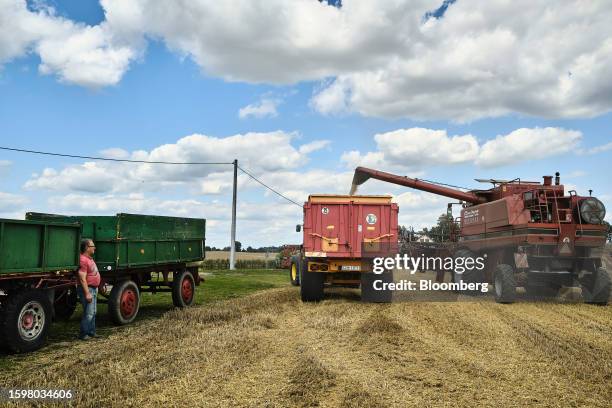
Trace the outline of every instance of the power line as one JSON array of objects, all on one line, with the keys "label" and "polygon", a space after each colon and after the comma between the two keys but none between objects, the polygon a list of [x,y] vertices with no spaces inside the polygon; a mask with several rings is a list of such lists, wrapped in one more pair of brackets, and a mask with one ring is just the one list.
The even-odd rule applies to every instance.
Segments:
[{"label": "power line", "polygon": [[[233,165],[233,162],[181,162],[159,161],[138,160],[128,159],[109,158],[105,157],[68,154],[23,149],[0,146],[0,150],[41,155],[81,159],[105,161],[133,163],[150,164],[188,165]],[[300,207],[301,209],[302,206],[263,182],[241,167],[237,167],[255,181],[284,199]]]},{"label": "power line", "polygon": [[93,160],[117,162],[152,164],[186,165],[232,165],[232,162],[181,162],[159,161],[138,160],[128,159],[109,158],[105,157],[89,156],[66,154],[31,150],[5,147],[0,146],[0,150],[34,154],[51,156],[73,158]]},{"label": "power line", "polygon": [[246,174],[255,181],[284,199],[296,205],[302,209],[302,205],[287,197],[279,192],[273,188],[269,186],[260,180],[244,169],[242,167],[238,166],[239,169]]}]

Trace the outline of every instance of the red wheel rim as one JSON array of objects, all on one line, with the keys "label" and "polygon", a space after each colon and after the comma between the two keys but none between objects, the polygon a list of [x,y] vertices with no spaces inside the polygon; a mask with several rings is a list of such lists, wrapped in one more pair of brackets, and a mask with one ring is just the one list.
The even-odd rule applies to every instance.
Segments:
[{"label": "red wheel rim", "polygon": [[120,309],[121,313],[124,318],[130,318],[135,313],[137,305],[137,298],[136,294],[133,289],[126,289],[121,296],[120,305]]},{"label": "red wheel rim", "polygon": [[193,288],[190,280],[186,277],[185,277],[182,282],[181,287],[181,295],[183,299],[187,304],[191,301],[193,294]]}]

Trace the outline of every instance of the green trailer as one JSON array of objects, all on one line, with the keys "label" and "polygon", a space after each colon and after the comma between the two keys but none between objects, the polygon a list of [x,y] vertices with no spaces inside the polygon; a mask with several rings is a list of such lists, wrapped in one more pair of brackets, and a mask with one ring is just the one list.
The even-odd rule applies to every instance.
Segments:
[{"label": "green trailer", "polygon": [[29,351],[39,348],[46,339],[50,323],[54,317],[66,314],[75,303],[76,293],[74,289],[74,271],[78,268],[79,260],[80,224],[70,223],[59,223],[48,220],[31,221],[0,219],[0,343],[16,351]]},{"label": "green trailer", "polygon": [[127,324],[135,319],[139,309],[141,292],[172,292],[173,303],[178,307],[190,306],[194,300],[195,288],[201,281],[196,263],[204,259],[206,219],[129,214],[122,213],[112,216],[71,216],[35,213],[26,213],[26,219],[80,224],[82,237],[94,240],[96,247],[95,261],[99,269],[104,285],[112,286],[108,300],[109,312],[113,321],[118,324]]},{"label": "green trailer", "polygon": [[205,258],[205,219],[128,214],[119,214],[112,216],[69,216],[52,214],[26,213],[26,221],[0,220],[0,341],[14,351],[31,351],[44,344],[49,322],[55,318],[68,319],[74,311],[77,303],[76,289],[77,283],[75,272],[79,264],[79,246],[81,238],[91,238],[96,244],[95,260],[102,278],[101,303],[107,302],[111,319],[118,324],[129,324],[138,315],[141,292],[171,292],[174,305],[178,307],[193,305],[196,287],[201,283],[198,262]]}]

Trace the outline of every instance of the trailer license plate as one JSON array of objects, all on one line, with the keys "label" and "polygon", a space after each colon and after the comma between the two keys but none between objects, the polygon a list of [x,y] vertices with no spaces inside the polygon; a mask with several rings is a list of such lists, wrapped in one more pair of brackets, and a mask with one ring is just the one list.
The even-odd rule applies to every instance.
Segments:
[{"label": "trailer license plate", "polygon": [[360,271],[360,265],[343,265],[341,269],[344,271]]}]

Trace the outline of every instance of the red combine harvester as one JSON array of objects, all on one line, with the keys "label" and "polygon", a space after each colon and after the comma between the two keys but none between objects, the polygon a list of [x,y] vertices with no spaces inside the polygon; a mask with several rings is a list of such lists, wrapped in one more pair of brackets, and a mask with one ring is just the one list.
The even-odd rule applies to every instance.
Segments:
[{"label": "red combine harvester", "polygon": [[392,174],[358,166],[355,172],[350,194],[354,194],[359,185],[372,178],[460,200],[463,206],[459,221],[454,223],[458,230],[452,236],[455,257],[473,257],[486,256],[485,268],[481,271],[475,270],[461,274],[453,273],[453,281],[494,283],[496,301],[509,304],[515,300],[517,286],[524,287],[528,295],[536,297],[555,297],[562,286],[573,286],[577,283],[581,286],[584,299],[587,303],[607,304],[610,294],[610,276],[602,266],[599,253],[605,244],[607,235],[607,227],[604,223],[605,207],[598,198],[578,196],[573,190],[566,195],[558,173],[553,184],[553,176],[544,176],[543,183],[521,181],[485,180],[494,184],[492,189],[463,191],[412,178]]}]

